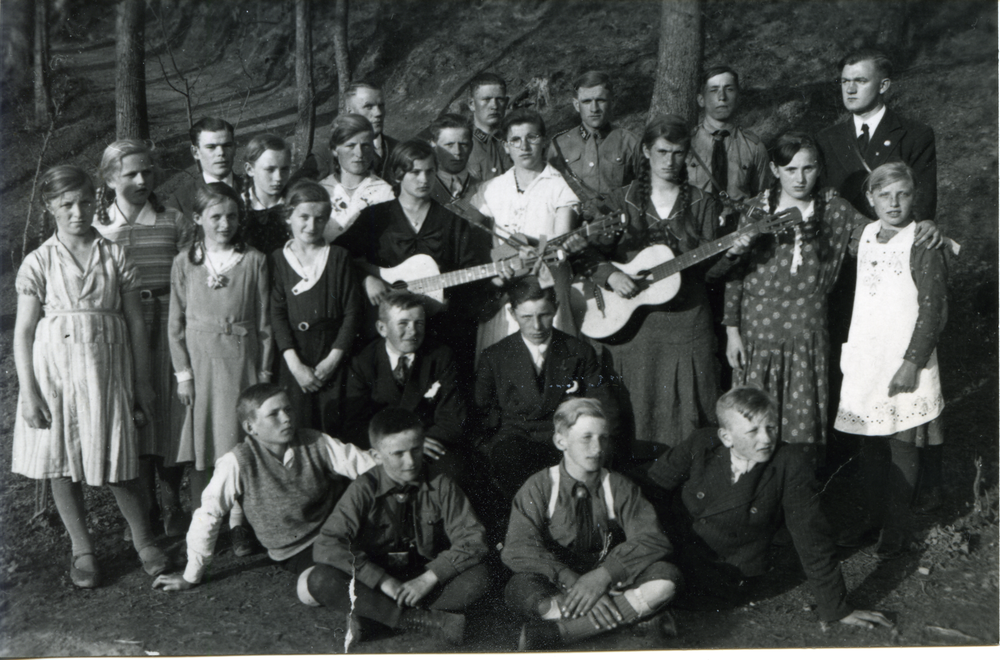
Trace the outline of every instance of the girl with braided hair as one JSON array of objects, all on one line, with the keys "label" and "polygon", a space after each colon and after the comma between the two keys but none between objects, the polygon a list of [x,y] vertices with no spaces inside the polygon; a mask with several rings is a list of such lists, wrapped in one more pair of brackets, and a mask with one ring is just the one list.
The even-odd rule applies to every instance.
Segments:
[{"label": "girl with braided hair", "polygon": [[[780,440],[785,442],[826,446],[829,392],[828,368],[829,342],[827,315],[827,296],[835,283],[853,234],[856,241],[869,219],[856,211],[847,201],[830,193],[815,194],[822,169],[822,155],[815,141],[806,133],[790,132],[780,137],[770,152],[770,167],[776,183],[752,202],[773,214],[795,206],[810,223],[810,237],[797,228],[794,235],[770,235],[759,238],[738,273],[727,282],[723,324],[727,326],[727,359],[734,370],[733,385],[758,384],[778,399],[780,408]],[[933,223],[918,233],[930,232],[929,246],[939,243]],[[745,226],[747,219],[742,217],[739,226]]]},{"label": "girl with braided hair", "polygon": [[[655,457],[662,445],[675,446],[698,428],[715,423],[714,405],[719,393],[719,366],[715,356],[716,342],[705,284],[707,278],[718,279],[735,263],[733,259],[749,245],[743,240],[721,259],[706,261],[683,272],[681,289],[673,299],[660,305],[640,307],[621,331],[601,341],[612,361],[615,384],[622,388],[632,405],[623,405],[623,422],[634,434],[631,459],[642,461]],[[719,207],[711,197],[688,184],[685,160],[690,146],[689,127],[676,115],[657,116],[648,124],[642,138],[642,156],[637,180],[614,194],[611,202],[628,214],[629,224],[619,235],[595,239],[594,247],[603,255],[592,276],[594,283],[626,299],[640,290],[629,276],[612,265],[609,261],[628,262],[650,244],[666,244],[677,256],[715,239]]]}]

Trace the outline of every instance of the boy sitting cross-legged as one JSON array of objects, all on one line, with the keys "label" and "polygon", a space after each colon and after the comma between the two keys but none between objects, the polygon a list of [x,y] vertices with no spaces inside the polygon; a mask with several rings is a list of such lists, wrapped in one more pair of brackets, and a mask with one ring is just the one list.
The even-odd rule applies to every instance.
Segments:
[{"label": "boy sitting cross-legged", "polygon": [[374,466],[376,461],[369,453],[314,430],[296,428],[291,402],[283,387],[261,382],[241,392],[237,405],[237,416],[248,438],[218,460],[211,481],[202,494],[201,506],[194,512],[187,536],[188,560],[185,573],[158,576],[152,586],[169,591],[188,590],[200,582],[211,560],[220,527],[235,503],[241,502],[246,517],[271,558],[281,563],[282,567],[300,576],[299,593],[303,591],[306,571],[312,564],[312,546],[323,524],[350,480]]},{"label": "boy sitting cross-legged", "polygon": [[316,564],[308,579],[308,590],[314,601],[351,615],[352,636],[360,632],[361,619],[395,629],[432,630],[454,645],[462,642],[466,617],[461,613],[482,596],[488,585],[487,569],[480,562],[486,554],[485,531],[461,489],[445,474],[429,477],[423,466],[423,430],[418,416],[397,406],[378,411],[368,425],[371,444],[379,466],[352,483],[323,527],[313,550]]},{"label": "boy sitting cross-legged", "polygon": [[518,650],[535,650],[577,641],[653,616],[652,629],[669,633],[673,620],[664,608],[673,597],[681,578],[677,567],[663,561],[673,550],[659,524],[653,507],[643,498],[637,486],[624,477],[601,467],[609,449],[608,425],[598,399],[577,398],[564,401],[555,412],[555,446],[564,454],[561,463],[530,476],[514,499],[502,560],[514,573],[505,590],[506,603],[517,612],[536,620],[523,627]]}]

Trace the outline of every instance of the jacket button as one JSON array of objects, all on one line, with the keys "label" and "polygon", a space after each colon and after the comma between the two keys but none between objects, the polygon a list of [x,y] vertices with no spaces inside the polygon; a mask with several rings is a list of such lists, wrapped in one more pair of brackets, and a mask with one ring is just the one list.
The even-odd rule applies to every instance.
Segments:
[{"label": "jacket button", "polygon": [[750,512],[752,514],[756,514],[757,512],[757,508],[755,507],[751,507]]},{"label": "jacket button", "polygon": [[705,496],[704,492],[698,492],[696,495],[697,499],[703,499]]}]

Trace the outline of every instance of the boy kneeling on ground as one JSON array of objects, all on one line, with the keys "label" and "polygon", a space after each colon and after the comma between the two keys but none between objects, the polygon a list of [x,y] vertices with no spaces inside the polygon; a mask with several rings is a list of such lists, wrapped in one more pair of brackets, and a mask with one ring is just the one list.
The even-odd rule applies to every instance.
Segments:
[{"label": "boy kneeling on ground", "polygon": [[531,475],[514,498],[502,561],[516,573],[506,585],[506,603],[518,613],[542,622],[530,622],[523,627],[518,650],[535,650],[577,641],[644,619],[652,619],[651,626],[656,633],[673,633],[673,620],[664,608],[675,595],[680,579],[679,569],[664,560],[673,550],[659,523],[653,507],[643,498],[637,486],[621,475],[601,467],[609,451],[608,424],[598,399],[577,398],[564,401],[554,413],[554,444],[564,454],[561,463]]},{"label": "boy kneeling on ground", "polygon": [[352,639],[359,639],[361,619],[395,629],[430,630],[454,645],[463,641],[465,618],[462,613],[483,595],[488,585],[488,571],[480,562],[486,554],[485,531],[461,489],[444,473],[430,478],[423,468],[424,436],[420,420],[414,413],[398,407],[384,408],[373,417],[368,428],[371,444],[379,466],[351,484],[323,527],[314,548],[315,566],[308,579],[308,591],[317,602],[350,614]]},{"label": "boy kneeling on ground", "polygon": [[348,483],[376,464],[370,453],[314,430],[296,428],[291,401],[285,390],[277,385],[262,383],[248,387],[239,396],[236,416],[248,438],[218,460],[210,483],[202,493],[201,506],[194,512],[187,536],[188,562],[183,574],[160,575],[152,585],[167,591],[187,590],[199,584],[211,560],[220,527],[237,501],[241,503],[246,517],[271,558],[300,577],[298,590],[302,593],[307,569],[313,564],[312,546],[320,530]]}]

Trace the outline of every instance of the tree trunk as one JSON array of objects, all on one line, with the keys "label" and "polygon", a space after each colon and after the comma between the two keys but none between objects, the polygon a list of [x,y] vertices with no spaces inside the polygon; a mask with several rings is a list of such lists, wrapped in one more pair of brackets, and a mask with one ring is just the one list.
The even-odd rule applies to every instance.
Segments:
[{"label": "tree trunk", "polygon": [[311,28],[309,22],[311,0],[296,0],[295,7],[296,61],[295,66],[298,114],[295,135],[294,163],[300,165],[311,151],[314,134],[315,113],[312,68]]},{"label": "tree trunk", "polygon": [[338,102],[342,105],[345,92],[351,80],[349,54],[348,27],[348,0],[336,0],[333,17],[334,28],[333,33],[333,39],[338,81]]},{"label": "tree trunk", "polygon": [[116,33],[116,64],[115,87],[116,111],[116,139],[149,139],[149,134],[145,81],[145,46],[144,42],[145,16],[145,3],[141,0],[121,0],[118,9]]},{"label": "tree trunk", "polygon": [[35,9],[34,42],[34,119],[36,128],[44,128],[49,125],[52,107],[50,89],[48,26],[48,0],[36,0]]},{"label": "tree trunk", "polygon": [[664,114],[676,114],[691,123],[696,117],[696,101],[697,87],[703,54],[703,31],[700,0],[662,0],[659,49],[655,83],[649,114],[649,118]]}]

